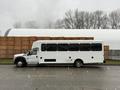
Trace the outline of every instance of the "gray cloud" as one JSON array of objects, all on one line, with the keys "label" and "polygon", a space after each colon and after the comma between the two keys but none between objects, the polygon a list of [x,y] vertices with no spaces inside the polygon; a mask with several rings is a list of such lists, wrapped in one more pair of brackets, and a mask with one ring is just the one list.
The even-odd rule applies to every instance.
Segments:
[{"label": "gray cloud", "polygon": [[24,22],[30,20],[34,20],[38,21],[40,25],[44,27],[47,22],[51,22],[52,21],[54,22],[57,18],[61,18],[63,17],[65,12],[70,9],[74,10],[74,9],[78,8],[80,10],[90,11],[94,11],[100,9],[98,10],[103,10],[109,12],[118,8],[120,8],[120,4],[119,6],[120,0],[0,0],[0,28],[4,27],[9,27],[11,26],[12,28],[12,24],[17,21],[21,21]]}]

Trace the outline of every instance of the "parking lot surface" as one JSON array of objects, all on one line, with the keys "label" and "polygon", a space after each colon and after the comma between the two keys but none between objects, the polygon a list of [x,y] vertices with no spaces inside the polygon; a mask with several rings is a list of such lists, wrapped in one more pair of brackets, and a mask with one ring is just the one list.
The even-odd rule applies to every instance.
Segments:
[{"label": "parking lot surface", "polygon": [[57,66],[52,67],[52,66],[43,67],[39,67],[31,66],[23,68],[17,68],[13,65],[0,65],[0,90],[120,90],[120,66],[94,66],[85,66],[81,68],[69,67],[61,66],[57,67]]}]

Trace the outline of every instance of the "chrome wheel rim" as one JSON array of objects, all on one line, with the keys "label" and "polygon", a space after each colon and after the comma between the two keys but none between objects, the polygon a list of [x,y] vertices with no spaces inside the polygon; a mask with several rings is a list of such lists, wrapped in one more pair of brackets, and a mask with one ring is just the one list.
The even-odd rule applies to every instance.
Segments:
[{"label": "chrome wheel rim", "polygon": [[77,62],[76,65],[76,67],[81,67],[81,63],[79,62]]},{"label": "chrome wheel rim", "polygon": [[21,67],[23,63],[20,61],[17,63],[17,66]]}]

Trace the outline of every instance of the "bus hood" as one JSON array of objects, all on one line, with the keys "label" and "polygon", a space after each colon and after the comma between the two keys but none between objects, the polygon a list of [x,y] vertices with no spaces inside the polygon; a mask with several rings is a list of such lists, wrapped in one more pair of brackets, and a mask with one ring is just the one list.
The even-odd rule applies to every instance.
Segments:
[{"label": "bus hood", "polygon": [[23,56],[26,54],[23,53],[21,54],[16,54],[15,53],[14,58],[16,57]]}]

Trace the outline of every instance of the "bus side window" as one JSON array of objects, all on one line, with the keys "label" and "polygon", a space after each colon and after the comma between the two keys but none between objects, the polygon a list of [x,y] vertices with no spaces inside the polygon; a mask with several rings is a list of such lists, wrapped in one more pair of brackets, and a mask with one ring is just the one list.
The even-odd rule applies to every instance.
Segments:
[{"label": "bus side window", "polygon": [[68,51],[68,44],[67,44],[63,43],[65,44],[58,44],[58,51]]},{"label": "bus side window", "polygon": [[46,44],[41,44],[41,51],[46,51]]},{"label": "bus side window", "polygon": [[91,45],[91,51],[101,51],[102,49],[102,44],[100,43],[94,43],[92,44]]},{"label": "bus side window", "polygon": [[86,43],[83,44],[82,42],[80,45],[80,51],[90,51],[90,44]]},{"label": "bus side window", "polygon": [[77,44],[73,43],[75,44],[69,44],[69,51],[79,51],[79,44]]},{"label": "bus side window", "polygon": [[57,44],[51,44],[53,43],[49,44],[45,44],[47,45],[46,48],[47,51],[57,51]]}]

